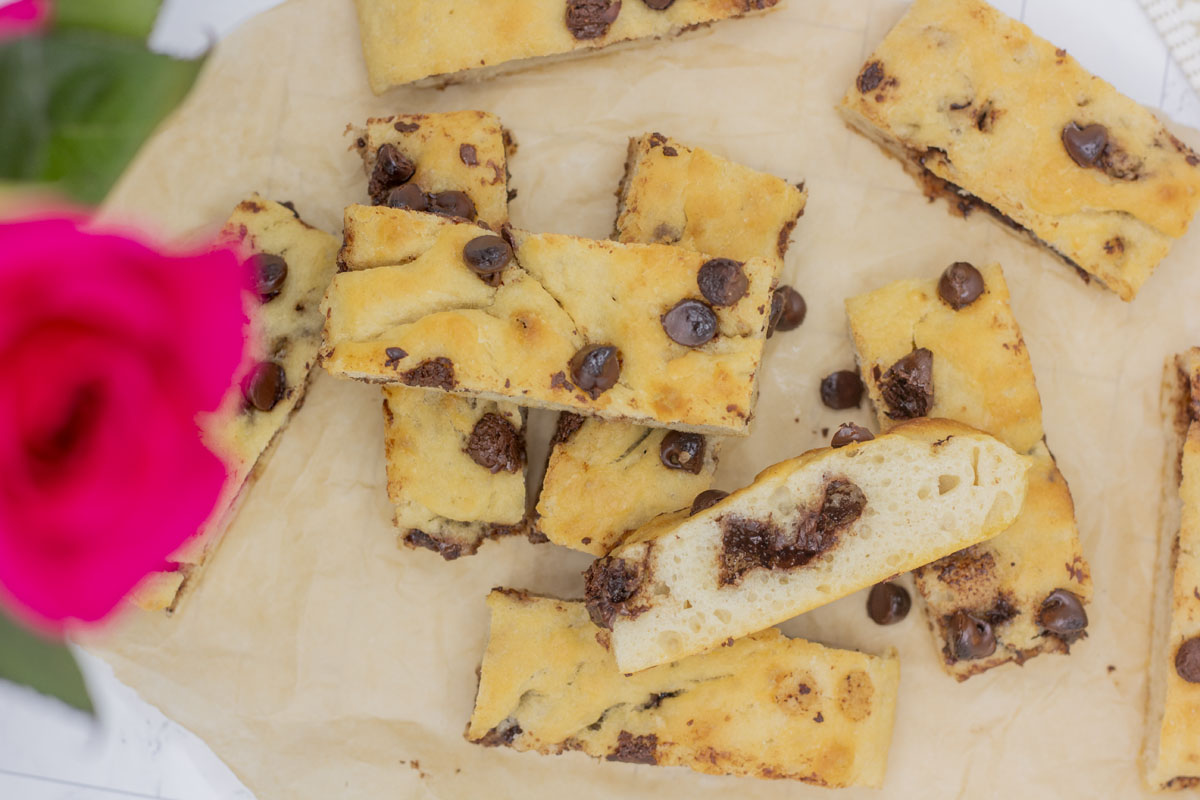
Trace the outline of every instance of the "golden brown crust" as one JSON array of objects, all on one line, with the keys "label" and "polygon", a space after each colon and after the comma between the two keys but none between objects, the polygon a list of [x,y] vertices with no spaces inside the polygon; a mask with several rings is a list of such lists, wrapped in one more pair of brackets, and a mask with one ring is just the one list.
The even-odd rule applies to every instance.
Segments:
[{"label": "golden brown crust", "polygon": [[684,766],[705,773],[799,780],[826,786],[880,786],[884,775],[899,678],[899,661],[891,654],[882,658],[785,638],[773,628],[707,653],[629,676],[621,675],[610,653],[599,643],[582,603],[543,598],[508,590],[494,590],[487,600],[492,611],[491,634],[481,669],[480,686],[466,738],[476,743],[553,754],[575,749],[609,761]]},{"label": "golden brown crust", "polygon": [[[929,172],[981,200],[1129,301],[1175,240],[1184,233],[1200,201],[1200,158],[1165,129],[1153,114],[1086,71],[1071,57],[980,0],[918,0],[870,57],[840,106],[849,123],[912,163],[918,173]],[[1106,127],[1108,147],[1092,166],[1081,166],[1064,146],[1064,129],[1071,125]]]}]

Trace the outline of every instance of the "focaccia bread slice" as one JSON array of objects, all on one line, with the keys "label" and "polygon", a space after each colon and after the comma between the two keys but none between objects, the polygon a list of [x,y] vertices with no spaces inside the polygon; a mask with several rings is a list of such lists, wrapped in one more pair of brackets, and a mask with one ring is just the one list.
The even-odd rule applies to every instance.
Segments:
[{"label": "focaccia bread slice", "polygon": [[1192,348],[1167,362],[1163,393],[1163,407],[1168,439],[1165,451],[1163,503],[1160,518],[1160,545],[1156,575],[1156,597],[1149,677],[1146,740],[1142,757],[1147,782],[1153,789],[1182,789],[1200,786],[1200,348]]},{"label": "focaccia bread slice", "polygon": [[1093,276],[1125,300],[1131,300],[1176,239],[1184,233],[1200,202],[1200,157],[1171,134],[1151,112],[1083,69],[1071,56],[980,0],[917,0],[866,63],[839,106],[847,121],[905,163],[931,196],[944,195],[962,216],[978,207],[1057,254],[1070,265]]},{"label": "focaccia bread slice", "polygon": [[1081,549],[1070,491],[1043,440],[1041,406],[1027,349],[1009,303],[1009,291],[999,265],[978,269],[961,261],[948,268],[939,279],[899,281],[846,301],[849,323],[866,386],[883,430],[913,416],[947,417],[989,432],[1034,459],[1024,506],[1010,529],[990,540],[917,570],[914,575],[946,670],[960,680],[1010,661],[1022,662],[1042,652],[1068,652],[1070,644],[1086,633],[1086,606],[1092,595],[1090,571]]},{"label": "focaccia bread slice", "polygon": [[220,236],[246,258],[254,260],[259,297],[251,310],[251,359],[217,410],[199,420],[204,441],[226,464],[228,476],[213,513],[200,532],[174,555],[175,570],[154,574],[135,592],[134,603],[148,610],[174,610],[219,540],[238,502],[264,461],[274,440],[303,400],[321,341],[321,298],[335,271],[338,239],[303,222],[293,208],[253,195],[235,208]]},{"label": "focaccia bread slice", "polygon": [[524,411],[513,404],[399,387],[384,387],[385,445],[389,497],[395,508],[394,520],[404,544],[430,549],[449,560],[474,553],[485,539],[524,532],[526,512],[525,474],[526,466]]},{"label": "focaccia bread slice", "polygon": [[469,80],[481,80],[556,60],[590,54],[621,43],[646,42],[676,36],[710,23],[772,9],[779,0],[552,0],[356,0],[360,31],[370,85],[377,95],[394,86],[412,83],[422,86],[442,86]]},{"label": "focaccia bread slice", "polygon": [[580,416],[566,411],[560,415],[536,509],[535,520],[536,530],[554,543],[600,556],[612,550],[625,535],[662,513],[690,505],[696,496],[711,486],[716,469],[719,438]]},{"label": "focaccia bread slice", "polygon": [[321,307],[326,318],[323,364],[334,376],[447,391],[697,432],[747,434],[769,313],[773,265],[760,259],[747,260],[740,268],[747,280],[741,297],[722,306],[702,296],[701,274],[710,257],[679,248],[660,245],[627,245],[568,236],[509,231],[510,244],[470,223],[399,209],[353,206],[346,212],[346,229],[356,231],[341,256],[345,263],[377,267],[336,275]]},{"label": "focaccia bread slice", "polygon": [[620,547],[588,568],[586,596],[592,620],[611,631],[612,650],[622,671],[633,672],[707,650],[726,640],[759,630],[992,537],[1010,525],[1024,501],[1028,460],[991,436],[952,421],[923,419],[910,422],[874,439],[837,448],[818,449],[766,469],[749,485],[706,509],[663,515],[632,534]]},{"label": "focaccia bread slice", "polygon": [[375,205],[392,205],[477,220],[498,231],[508,220],[508,178],[507,157],[515,147],[512,138],[495,115],[486,112],[469,110],[443,113],[407,114],[368,119],[365,128],[350,131],[369,177],[368,194]]},{"label": "focaccia bread slice", "polygon": [[808,194],[802,181],[797,185],[718,156],[706,150],[688,147],[659,133],[649,133],[630,140],[625,172],[618,191],[618,209],[614,238],[623,242],[675,244],[689,249],[742,261],[756,257],[775,262],[781,268],[794,227],[805,209]]},{"label": "focaccia bread slice", "polygon": [[[721,438],[657,431],[633,424],[563,414],[554,440],[537,506],[537,529],[555,543],[598,555],[606,553],[627,534],[659,514],[687,506],[712,484]],[[626,171],[618,192],[619,210],[614,238],[627,243],[666,243],[739,261],[758,257],[775,263],[777,279],[792,229],[804,208],[808,193],[778,177],[756,171],[653,132],[630,140]]]},{"label": "focaccia bread slice", "polygon": [[879,657],[785,637],[773,627],[708,653],[625,676],[598,639],[583,604],[501,589],[490,593],[491,627],[474,711],[466,735],[471,742],[553,754],[575,749],[608,761],[682,766],[710,774],[798,780],[829,787],[880,786],[884,778],[898,690],[899,662],[893,653]]}]

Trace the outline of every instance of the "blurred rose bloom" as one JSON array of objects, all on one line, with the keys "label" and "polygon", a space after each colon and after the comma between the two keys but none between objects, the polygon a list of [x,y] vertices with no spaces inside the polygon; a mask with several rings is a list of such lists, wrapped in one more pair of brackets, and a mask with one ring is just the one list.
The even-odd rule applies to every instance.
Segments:
[{"label": "blurred rose bloom", "polygon": [[247,319],[243,303],[247,272],[229,251],[171,257],[125,237],[84,232],[70,219],[0,223],[0,499],[0,600],[22,619],[49,632],[60,632],[70,620],[93,622],[107,616],[146,574],[157,569],[200,526],[214,507],[226,475],[224,465],[201,441],[195,417],[218,406],[243,356]]},{"label": "blurred rose bloom", "polygon": [[6,39],[24,35],[41,30],[49,21],[50,11],[50,0],[18,0],[6,3],[0,0],[0,41]]}]

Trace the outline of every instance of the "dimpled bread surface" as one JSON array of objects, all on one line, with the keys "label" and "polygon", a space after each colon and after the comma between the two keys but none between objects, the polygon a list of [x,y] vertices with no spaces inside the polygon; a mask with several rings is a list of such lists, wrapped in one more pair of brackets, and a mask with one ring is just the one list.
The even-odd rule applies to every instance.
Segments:
[{"label": "dimpled bread surface", "polygon": [[[255,254],[279,255],[287,262],[288,272],[279,295],[250,309],[253,361],[246,363],[218,410],[199,419],[203,438],[226,465],[228,476],[214,512],[201,531],[172,558],[180,565],[177,571],[153,574],[134,596],[135,604],[150,610],[173,609],[181,593],[216,544],[246,484],[253,479],[255,467],[302,400],[320,344],[322,319],[319,307],[322,296],[336,269],[337,238],[304,223],[291,209],[254,194],[237,206],[223,228],[221,237],[245,259]],[[284,368],[287,386],[283,396],[268,412],[248,406],[240,388],[246,370],[261,360],[272,360]]]},{"label": "dimpled bread surface", "polygon": [[371,89],[378,94],[393,86],[422,81],[421,85],[440,86],[465,80],[480,80],[529,66],[546,57],[582,54],[630,40],[662,38],[677,35],[692,27],[773,8],[779,0],[677,0],[666,10],[654,10],[639,0],[617,1],[618,13],[609,26],[578,39],[567,26],[568,0],[356,0],[362,44]]},{"label": "dimpled bread surface", "polygon": [[[323,304],[326,320],[323,365],[333,375],[380,383],[398,383],[516,401],[525,406],[567,410],[701,432],[747,434],[767,323],[773,266],[758,258],[745,263],[748,292],[733,305],[715,308],[717,335],[701,347],[685,347],[668,338],[661,317],[677,303],[698,297],[697,275],[708,256],[664,245],[628,245],[553,234],[511,233],[515,254],[496,287],[482,280],[463,262],[463,246],[484,232],[477,225],[407,210],[374,208],[362,216],[391,220],[382,236],[368,240],[357,230],[346,248],[367,263],[394,265],[336,275]],[[618,383],[593,398],[571,384],[571,360],[584,345],[613,345],[621,352]],[[347,210],[348,231],[362,211]]]},{"label": "dimpled bread surface", "polygon": [[[990,436],[946,420],[916,420],[867,442],[815,450],[762,471],[752,484],[691,517],[687,510],[658,517],[589,569],[588,600],[594,621],[611,628],[612,647],[621,670],[631,672],[687,656],[782,621],[996,535],[1012,523],[1024,499],[1029,460]],[[857,515],[835,528],[809,560],[794,566],[772,568],[766,554],[744,549],[748,531],[767,543],[796,539],[823,515],[823,497],[837,482],[850,482],[862,493]]]},{"label": "dimpled bread surface", "polygon": [[[1200,200],[1200,158],[1168,132],[1152,113],[1083,69],[1072,57],[980,0],[917,0],[874,52],[840,105],[847,121],[909,164],[915,172],[928,171],[987,203],[1125,299],[1130,301],[1175,240],[1185,232]],[[1062,139],[1065,126],[1103,125],[1116,152],[1113,169],[1080,166],[1068,153]]]},{"label": "dimpled bread surface", "polygon": [[491,632],[480,675],[480,685],[466,738],[487,745],[501,745],[552,754],[574,749],[612,761],[685,766],[704,773],[802,780],[828,787],[882,785],[894,718],[900,665],[894,654],[878,657],[784,637],[777,629],[767,629],[712,652],[626,676],[598,641],[583,603],[535,597],[508,589],[490,593]]}]

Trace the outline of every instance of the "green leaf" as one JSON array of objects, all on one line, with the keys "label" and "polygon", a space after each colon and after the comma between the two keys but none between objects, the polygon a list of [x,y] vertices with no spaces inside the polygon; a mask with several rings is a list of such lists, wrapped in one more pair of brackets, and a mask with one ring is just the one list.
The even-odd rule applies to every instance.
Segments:
[{"label": "green leaf", "polygon": [[40,37],[24,38],[0,45],[0,181],[47,182],[82,203],[98,204],[158,123],[186,96],[200,68],[201,61],[182,61],[149,52],[138,42],[82,30],[62,30]]},{"label": "green leaf", "polygon": [[0,613],[0,678],[31,687],[44,694],[55,697],[76,708],[91,714],[94,710],[82,676],[73,656],[64,644],[45,639],[26,630],[4,615]]},{"label": "green leaf", "polygon": [[127,37],[144,42],[150,33],[161,5],[161,0],[57,0],[54,6],[54,24],[56,28],[85,28]]}]

